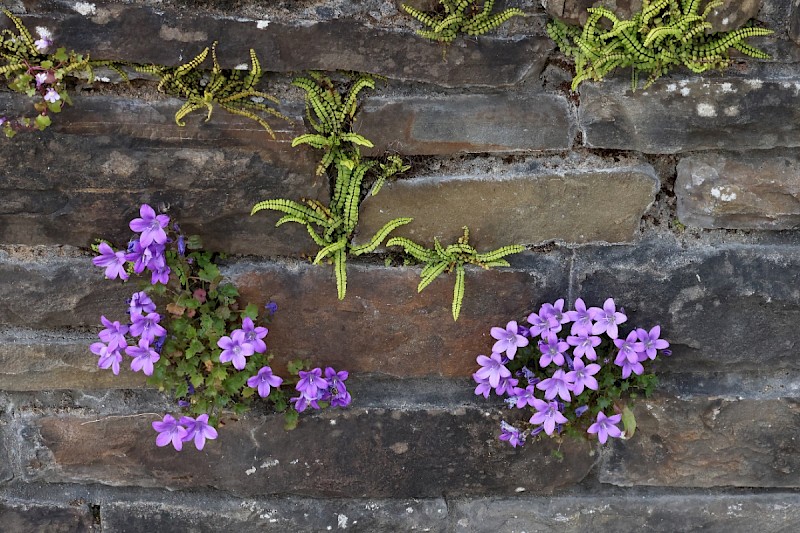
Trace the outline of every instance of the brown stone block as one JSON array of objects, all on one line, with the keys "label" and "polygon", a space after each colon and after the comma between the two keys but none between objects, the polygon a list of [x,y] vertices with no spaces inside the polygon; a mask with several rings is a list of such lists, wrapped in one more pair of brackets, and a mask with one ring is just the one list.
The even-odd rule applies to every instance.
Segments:
[{"label": "brown stone block", "polygon": [[684,399],[659,397],[636,406],[637,433],[631,442],[616,443],[601,465],[600,478],[602,482],[625,486],[645,485],[679,487],[756,487],[797,488],[800,484],[800,408],[797,399],[764,400],[713,398]]},{"label": "brown stone block", "polygon": [[569,104],[563,96],[542,93],[537,95],[521,97],[493,94],[454,95],[438,97],[370,98],[365,102],[357,124],[357,130],[376,145],[369,153],[380,154],[387,150],[404,154],[438,154],[530,151],[535,150],[562,150],[570,148],[576,127],[572,118]]},{"label": "brown stone block", "polygon": [[50,416],[24,420],[21,432],[26,436],[22,452],[23,469],[28,480],[167,488],[172,489],[211,487],[242,496],[285,494],[325,497],[435,497],[445,493],[455,496],[473,494],[513,494],[519,486],[532,493],[550,493],[575,484],[585,477],[593,463],[584,444],[567,439],[561,449],[566,458],[560,462],[550,455],[559,445],[549,440],[516,450],[495,438],[499,420],[473,408],[413,410],[362,409],[355,407],[303,418],[295,431],[285,432],[282,415],[250,416],[221,427],[218,441],[208,441],[202,453],[189,442],[180,454],[170,447],[157,448],[151,423],[157,416],[109,417],[87,424],[88,419],[71,416]]},{"label": "brown stone block", "polygon": [[537,244],[555,240],[570,243],[585,243],[594,241],[617,242],[631,241],[638,231],[640,219],[654,199],[660,183],[652,167],[629,162],[613,167],[599,159],[576,161],[550,158],[538,160],[534,159],[512,166],[497,164],[475,165],[463,172],[394,181],[386,184],[376,196],[368,196],[361,208],[359,232],[356,242],[366,242],[386,222],[396,217],[414,217],[413,222],[396,230],[393,235],[405,236],[428,247],[433,246],[433,238],[438,237],[444,245],[453,242],[462,234],[462,225],[470,228],[470,243],[482,251],[512,244]]},{"label": "brown stone block", "polygon": [[523,268],[486,271],[467,267],[465,296],[459,321],[454,322],[451,313],[454,275],[443,275],[418,295],[419,268],[348,265],[347,297],[339,302],[331,266],[287,265],[271,263],[250,264],[240,263],[226,272],[240,288],[244,301],[262,303],[270,299],[278,303],[279,309],[271,325],[267,343],[279,366],[294,358],[310,358],[317,364],[359,372],[375,372],[404,377],[433,375],[450,376],[468,376],[477,369],[475,358],[491,348],[490,327],[527,316],[533,301],[541,302],[566,296],[569,254],[560,251],[546,254],[523,254],[514,261]]},{"label": "brown stone block", "polygon": [[711,228],[769,229],[774,230],[794,229],[800,224],[800,158],[793,151],[753,151],[741,154],[731,153],[698,154],[682,159],[677,166],[678,177],[675,185],[679,219],[686,225]]},{"label": "brown stone block", "polygon": [[346,18],[323,21],[300,21],[296,23],[217,16],[195,12],[190,14],[172,9],[95,2],[85,16],[67,6],[47,6],[47,12],[22,18],[30,26],[44,25],[52,30],[57,44],[78,51],[90,53],[93,58],[173,65],[187,62],[215,40],[219,40],[218,53],[222,66],[228,68],[248,61],[248,49],[254,48],[265,71],[296,72],[304,70],[347,70],[378,73],[394,79],[421,81],[447,86],[471,85],[500,86],[515,84],[527,75],[537,76],[542,70],[553,44],[546,36],[523,36],[519,39],[505,40],[482,37],[478,40],[458,40],[448,47],[444,59],[442,46],[406,32],[369,27],[358,21]]}]

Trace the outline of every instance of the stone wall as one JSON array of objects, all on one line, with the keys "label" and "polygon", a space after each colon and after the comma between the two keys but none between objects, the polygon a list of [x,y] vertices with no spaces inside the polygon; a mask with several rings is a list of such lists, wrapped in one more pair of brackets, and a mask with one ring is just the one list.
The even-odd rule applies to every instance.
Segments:
[{"label": "stone wall", "polygon": [[[276,140],[254,123],[218,110],[208,123],[197,112],[179,129],[172,119],[181,102],[158,94],[152,82],[78,84],[73,102],[47,131],[0,141],[0,522],[11,531],[415,531],[687,531],[792,531],[800,529],[800,367],[796,355],[800,314],[800,45],[800,3],[789,0],[764,0],[756,17],[777,33],[756,43],[774,56],[769,62],[737,58],[730,69],[700,77],[680,69],[645,90],[631,91],[627,72],[568,93],[568,64],[545,35],[546,10],[535,0],[497,2],[526,11],[486,37],[459,39],[446,49],[413,35],[417,25],[390,0],[315,0],[270,2],[10,0],[28,27],[47,26],[61,45],[108,59],[179,65],[217,39],[222,66],[239,65],[254,47],[292,124],[275,122]],[[232,254],[224,270],[250,301],[276,300],[280,307],[267,337],[280,365],[299,356],[352,371],[351,408],[303,418],[296,432],[284,433],[278,416],[258,410],[227,426],[203,452],[154,447],[150,422],[171,406],[137,374],[100,371],[87,347],[95,339],[100,314],[114,314],[129,290],[101,279],[87,248],[95,237],[126,240],[126,224],[142,202],[165,206],[187,231],[203,234],[208,247]],[[636,406],[639,429],[633,440],[601,448],[567,440],[557,460],[550,440],[515,450],[497,440],[501,406],[472,395],[476,355],[490,348],[489,329],[560,297],[598,302],[611,295],[641,324],[659,323],[675,354],[661,363],[659,393]],[[348,298],[338,302],[331,270],[307,262],[314,245],[301,228],[274,228],[275,215],[248,216],[253,203],[270,197],[328,199],[328,180],[313,176],[318,154],[290,143],[304,129],[302,92],[289,85],[294,74],[309,69],[366,71],[388,78],[365,98],[355,129],[375,142],[375,155],[388,151],[410,157],[413,169],[361,205],[360,235],[368,235],[394,215],[416,217],[403,231],[421,241],[455,238],[467,224],[478,248],[523,242],[528,248],[501,271],[468,270],[465,302],[458,323],[450,318],[451,279],[440,279],[417,295],[418,267],[384,267],[380,252],[348,262]],[[20,109],[25,99],[0,91],[0,110]],[[729,23],[745,16],[726,3]],[[565,2],[550,2],[547,9],[563,12]]]}]

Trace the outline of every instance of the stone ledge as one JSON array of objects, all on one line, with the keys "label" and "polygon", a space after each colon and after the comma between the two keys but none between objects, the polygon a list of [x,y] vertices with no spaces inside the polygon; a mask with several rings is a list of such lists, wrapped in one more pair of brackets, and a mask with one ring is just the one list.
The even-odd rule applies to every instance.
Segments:
[{"label": "stone ledge", "polygon": [[511,244],[540,244],[553,241],[577,244],[600,241],[615,243],[632,241],[638,231],[641,218],[653,201],[659,189],[659,180],[652,167],[635,160],[627,160],[614,165],[598,157],[577,157],[529,159],[508,166],[496,160],[476,160],[468,163],[461,173],[449,173],[388,182],[377,196],[367,196],[361,207],[359,232],[355,242],[366,242],[383,224],[396,217],[413,217],[414,221],[396,230],[392,235],[405,236],[427,247],[433,246],[433,238],[438,237],[445,246],[460,237],[463,225],[470,227],[470,244],[488,250]]},{"label": "stone ledge", "polygon": [[5,501],[0,498],[0,522],[5,531],[14,532],[30,532],[67,533],[94,531],[94,519],[91,509],[85,504],[80,503],[59,505],[41,505],[34,503],[15,501]]},{"label": "stone ledge", "polygon": [[775,230],[794,229],[800,226],[800,158],[792,150],[774,150],[769,152],[721,153],[697,154],[681,159],[677,167],[677,179],[675,186],[679,219],[686,225],[710,229],[719,228],[763,229]]},{"label": "stone ledge", "polygon": [[57,45],[89,53],[93,58],[170,65],[185,63],[213,41],[218,40],[218,58],[225,69],[248,61],[248,49],[255,49],[265,71],[296,72],[306,70],[344,70],[379,73],[393,79],[428,82],[444,86],[511,86],[528,75],[536,77],[541,73],[553,44],[546,36],[523,36],[517,39],[480,38],[476,44],[473,40],[458,40],[448,47],[445,61],[442,46],[416,36],[412,32],[369,27],[362,22],[347,18],[322,21],[299,21],[287,23],[196,13],[188,14],[175,9],[129,6],[96,0],[94,12],[84,16],[67,6],[48,6],[46,13],[21,17],[28,26],[46,26],[52,30]]}]

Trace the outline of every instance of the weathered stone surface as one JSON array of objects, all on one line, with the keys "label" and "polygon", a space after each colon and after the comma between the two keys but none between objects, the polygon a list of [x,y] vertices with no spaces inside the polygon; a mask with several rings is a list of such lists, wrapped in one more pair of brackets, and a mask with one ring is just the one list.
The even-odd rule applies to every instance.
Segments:
[{"label": "weathered stone surface", "polygon": [[360,531],[374,533],[390,533],[398,531],[444,531],[449,521],[446,502],[442,499],[378,500],[315,500],[293,498],[262,501],[254,500],[240,501],[223,507],[211,501],[207,507],[185,507],[167,504],[117,501],[101,506],[101,519],[104,533],[182,533],[189,530],[195,533],[214,533],[232,529],[241,533],[283,532],[310,533],[332,530]]},{"label": "weathered stone surface", "polygon": [[538,150],[561,150],[570,148],[575,134],[575,126],[568,103],[562,95],[541,94],[519,98],[501,94],[478,94],[445,96],[439,97],[371,98],[366,101],[358,120],[358,131],[373,142],[376,147],[367,153],[380,154],[388,150],[405,154],[448,154],[462,152],[508,152]]},{"label": "weathered stone surface", "polygon": [[636,406],[637,433],[632,441],[615,444],[601,463],[600,478],[602,482],[628,486],[644,485],[694,487],[717,487],[724,486],[797,488],[800,484],[800,404],[797,399],[771,400],[740,400],[708,399],[679,400],[661,397]]},{"label": "weathered stone surface", "polygon": [[[120,246],[130,239],[129,221],[137,216],[140,203],[166,207],[185,232],[200,234],[207,249],[236,253],[262,255],[283,255],[308,251],[314,244],[300,226],[273,229],[278,213],[266,213],[250,218],[252,204],[267,198],[317,198],[325,202],[328,196],[328,181],[314,175],[318,155],[306,149],[291,149],[289,139],[274,143],[264,131],[236,120],[227,122],[221,113],[214,114],[213,125],[179,127],[171,122],[172,107],[163,102],[149,102],[107,97],[77,99],[74,107],[63,113],[61,124],[53,127],[65,133],[34,135],[19,134],[12,142],[0,144],[0,192],[6,197],[0,208],[0,243],[88,245],[100,236]],[[257,136],[263,146],[254,152],[250,147],[236,147],[236,134],[246,130]],[[208,137],[199,143],[178,144],[179,137],[184,130],[189,137]]]},{"label": "weathered stone surface", "polygon": [[94,531],[91,509],[87,505],[79,504],[72,506],[66,506],[42,505],[24,502],[0,501],[0,522],[4,531],[15,532],[60,533],[79,533]]},{"label": "weathered stone surface", "polygon": [[90,344],[99,340],[95,336],[43,331],[12,329],[0,330],[0,390],[26,391],[39,390],[49,390],[53,388],[70,389],[132,388],[144,386],[144,375],[130,371],[127,364],[122,365],[121,373],[115,376],[110,370],[102,370],[97,367],[97,357],[89,351]]},{"label": "weathered stone surface", "polygon": [[311,495],[319,497],[435,497],[445,493],[453,496],[475,494],[512,494],[520,486],[534,493],[549,493],[581,481],[593,464],[586,447],[575,441],[566,441],[561,448],[567,459],[559,462],[549,454],[559,445],[550,440],[516,451],[495,438],[499,418],[485,416],[484,409],[449,407],[417,411],[350,408],[304,419],[295,431],[284,432],[282,415],[245,417],[222,428],[218,440],[207,445],[202,452],[188,449],[178,453],[170,447],[157,449],[153,445],[154,434],[150,424],[153,417],[111,417],[86,425],[86,419],[72,416],[48,416],[19,420],[23,470],[29,481],[100,483],[112,485],[174,488],[211,487],[246,496],[278,494]]},{"label": "weathered stone surface", "polygon": [[726,78],[661,79],[648,89],[631,92],[628,73],[621,73],[617,78],[600,83],[586,82],[580,85],[581,99],[579,118],[586,147],[635,150],[650,153],[674,153],[692,150],[722,149],[733,150],[800,146],[800,79],[750,79]]},{"label": "weathered stone surface", "polygon": [[99,316],[104,313],[107,317],[124,314],[126,300],[135,289],[118,282],[104,280],[102,270],[94,266],[88,256],[76,256],[68,251],[63,255],[56,248],[28,248],[6,247],[0,250],[0,325],[26,328],[51,328],[99,325]]},{"label": "weathered stone surface", "polygon": [[474,40],[458,40],[448,47],[445,60],[440,45],[409,33],[369,27],[353,19],[333,19],[322,22],[299,21],[295,24],[234,17],[213,16],[196,12],[191,14],[172,9],[129,6],[105,2],[94,2],[95,11],[85,16],[66,6],[51,6],[40,16],[22,18],[30,26],[42,25],[53,28],[56,41],[69,49],[90,52],[93,58],[173,65],[186,62],[215,40],[220,41],[217,50],[221,65],[230,68],[248,60],[247,49],[254,48],[258,54],[263,68],[269,71],[292,72],[307,70],[347,70],[378,73],[395,79],[421,81],[447,86],[471,85],[498,86],[514,84],[527,75],[537,76],[542,70],[553,44],[546,36],[526,36],[511,41],[482,36],[476,45]]},{"label": "weathered stone surface", "polygon": [[405,236],[431,247],[435,236],[448,245],[460,236],[464,225],[470,228],[470,242],[480,250],[488,250],[511,244],[536,244],[555,240],[570,243],[585,243],[594,241],[617,242],[631,241],[638,230],[641,217],[654,199],[659,187],[659,181],[652,167],[631,162],[612,166],[596,157],[584,160],[542,159],[511,166],[499,164],[474,168],[461,174],[439,175],[397,181],[386,184],[376,196],[368,196],[362,205],[356,242],[367,242],[382,225],[396,217],[413,217],[415,221],[396,230],[393,235]]},{"label": "weathered stone surface", "polygon": [[789,36],[796,44],[800,44],[800,3],[795,0],[792,5],[791,14],[789,20]]},{"label": "weathered stone surface", "polygon": [[347,266],[347,297],[342,301],[338,300],[331,266],[285,265],[277,263],[240,263],[225,272],[240,288],[244,300],[257,302],[271,299],[278,302],[279,310],[271,322],[268,345],[275,354],[279,366],[294,358],[310,358],[318,364],[346,368],[352,371],[381,373],[402,377],[435,375],[450,376],[469,376],[475,369],[475,357],[491,348],[490,326],[528,312],[532,301],[554,300],[566,294],[570,257],[567,252],[525,253],[510,259],[515,268],[486,271],[471,267],[467,267],[465,296],[459,320],[454,323],[451,313],[454,275],[443,275],[418,294],[420,268]]},{"label": "weathered stone surface", "polygon": [[677,180],[675,186],[679,218],[683,224],[707,228],[792,229],[800,225],[800,157],[790,151],[698,154],[682,159],[677,166]]},{"label": "weathered stone surface", "polygon": [[[641,10],[642,0],[546,0],[546,11],[553,16],[573,25],[585,25],[588,15],[587,8],[603,6],[609,8],[621,19],[630,19],[633,13]],[[713,25],[709,32],[730,31],[742,26],[745,22],[757,15],[761,6],[762,0],[726,0],[722,6],[714,9],[707,19]],[[701,2],[700,13],[708,2]]]},{"label": "weathered stone surface", "polygon": [[765,246],[734,244],[704,245],[685,247],[667,240],[650,240],[634,246],[586,248],[576,250],[572,294],[596,305],[611,296],[628,312],[630,326],[650,327],[660,323],[662,335],[672,344],[673,356],[662,361],[661,368],[668,371],[701,371],[735,367],[738,373],[768,367],[774,371],[785,369],[797,372],[799,362],[795,356],[798,338],[794,333],[800,316],[800,251],[796,246]]},{"label": "weathered stone surface", "polygon": [[694,494],[651,494],[637,487],[634,493],[546,498],[530,497],[474,499],[449,501],[455,532],[492,533],[500,531],[528,531],[540,533],[565,533],[607,530],[623,533],[647,531],[657,533],[704,530],[734,533],[795,531],[800,527],[800,512],[797,507],[800,499],[796,493],[698,495]]}]

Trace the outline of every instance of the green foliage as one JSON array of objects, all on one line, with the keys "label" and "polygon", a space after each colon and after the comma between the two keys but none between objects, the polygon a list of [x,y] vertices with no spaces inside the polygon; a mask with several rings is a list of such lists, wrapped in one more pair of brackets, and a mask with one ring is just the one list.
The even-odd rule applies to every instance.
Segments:
[{"label": "green foliage", "polygon": [[[37,114],[33,118],[25,116],[11,119],[4,117],[0,118],[5,135],[10,138],[19,131],[28,130],[44,130],[53,123],[50,114],[60,113],[64,105],[72,103],[66,88],[65,78],[69,75],[78,72],[84,72],[89,78],[89,82],[93,81],[93,67],[107,66],[119,71],[118,67],[110,61],[90,61],[89,57],[59,47],[54,53],[44,53],[50,45],[37,48],[35,39],[19,19],[5,8],[1,10],[11,22],[16,30],[4,29],[0,32],[0,73],[11,90],[25,94],[35,100],[33,106]],[[43,79],[37,82],[37,75]]]},{"label": "green foliage", "polygon": [[421,274],[421,280],[418,286],[419,293],[442,273],[455,270],[456,274],[452,304],[452,315],[455,321],[459,316],[465,291],[465,272],[464,265],[470,263],[486,269],[502,266],[509,266],[508,262],[503,258],[508,255],[522,252],[525,247],[518,245],[505,246],[487,253],[478,253],[476,249],[468,244],[469,230],[465,225],[463,236],[455,243],[444,248],[435,237],[434,242],[434,249],[428,249],[404,237],[394,237],[387,241],[387,246],[399,246],[403,248],[405,253],[424,264]]},{"label": "green foliage", "polygon": [[499,13],[491,14],[495,0],[484,0],[480,9],[478,0],[440,0],[440,12],[430,13],[421,11],[411,6],[403,4],[402,8],[410,15],[426,26],[427,30],[418,30],[417,34],[425,38],[442,43],[450,43],[460,34],[475,36],[482,35],[496,28],[514,16],[524,16],[524,12],[517,8],[509,8]]},{"label": "green foliage", "polygon": [[621,20],[605,7],[589,8],[589,17],[583,29],[555,20],[548,24],[547,32],[564,54],[575,58],[576,74],[572,83],[572,91],[587,79],[598,81],[617,68],[632,68],[632,89],[636,89],[640,72],[649,73],[645,89],[673,67],[683,65],[696,73],[725,68],[730,64],[729,49],[733,48],[751,57],[767,59],[768,55],[744,42],[748,37],[771,35],[771,30],[750,26],[731,31],[707,35],[706,31],[712,27],[707,18],[711,11],[722,4],[722,0],[711,0],[701,14],[699,0],[644,0],[641,10],[633,15],[630,20]]},{"label": "green foliage", "polygon": [[211,45],[212,67],[211,71],[202,70],[200,66],[204,63],[209,53],[208,47],[186,64],[175,67],[169,67],[158,65],[131,65],[135,70],[153,75],[159,78],[158,90],[170,95],[183,98],[188,101],[175,113],[175,122],[180,126],[184,126],[183,118],[194,111],[201,109],[207,109],[206,121],[210,121],[215,104],[229,112],[257,121],[274,139],[274,132],[266,121],[260,114],[266,114],[285,120],[289,119],[263,102],[267,100],[278,105],[278,100],[273,96],[255,89],[263,75],[259,61],[254,50],[250,50],[250,68],[246,70],[232,69],[222,69],[217,61],[216,41]]},{"label": "green foliage", "polygon": [[331,203],[327,206],[316,200],[295,201],[284,199],[269,199],[253,205],[251,215],[263,210],[275,210],[285,214],[276,222],[276,227],[288,222],[302,224],[320,249],[314,260],[315,265],[326,259],[333,263],[339,300],[346,296],[346,261],[348,253],[356,256],[374,251],[395,228],[411,222],[411,218],[396,218],[386,223],[366,244],[355,246],[351,243],[358,222],[363,180],[378,165],[377,179],[381,182],[391,176],[408,168],[399,157],[389,156],[387,164],[378,164],[376,160],[362,159],[358,146],[373,147],[371,142],[350,130],[356,112],[358,93],[365,87],[374,88],[374,79],[360,74],[343,94],[337,91],[331,79],[312,72],[309,78],[298,78],[293,83],[306,91],[306,109],[309,122],[317,134],[302,135],[293,141],[293,146],[304,144],[326,151],[317,170],[318,174],[324,173],[332,165],[336,168]]},{"label": "green foliage", "polygon": [[357,109],[358,93],[365,88],[375,89],[374,79],[367,75],[359,75],[344,94],[340,94],[331,80],[318,72],[311,72],[308,77],[301,77],[293,80],[293,85],[305,90],[306,114],[309,124],[318,133],[301,135],[293,140],[292,147],[305,144],[325,151],[324,155],[316,170],[316,175],[322,175],[334,161],[348,161],[353,159],[352,154],[359,154],[357,146],[373,147],[372,143],[362,136],[352,132],[352,124]]}]

